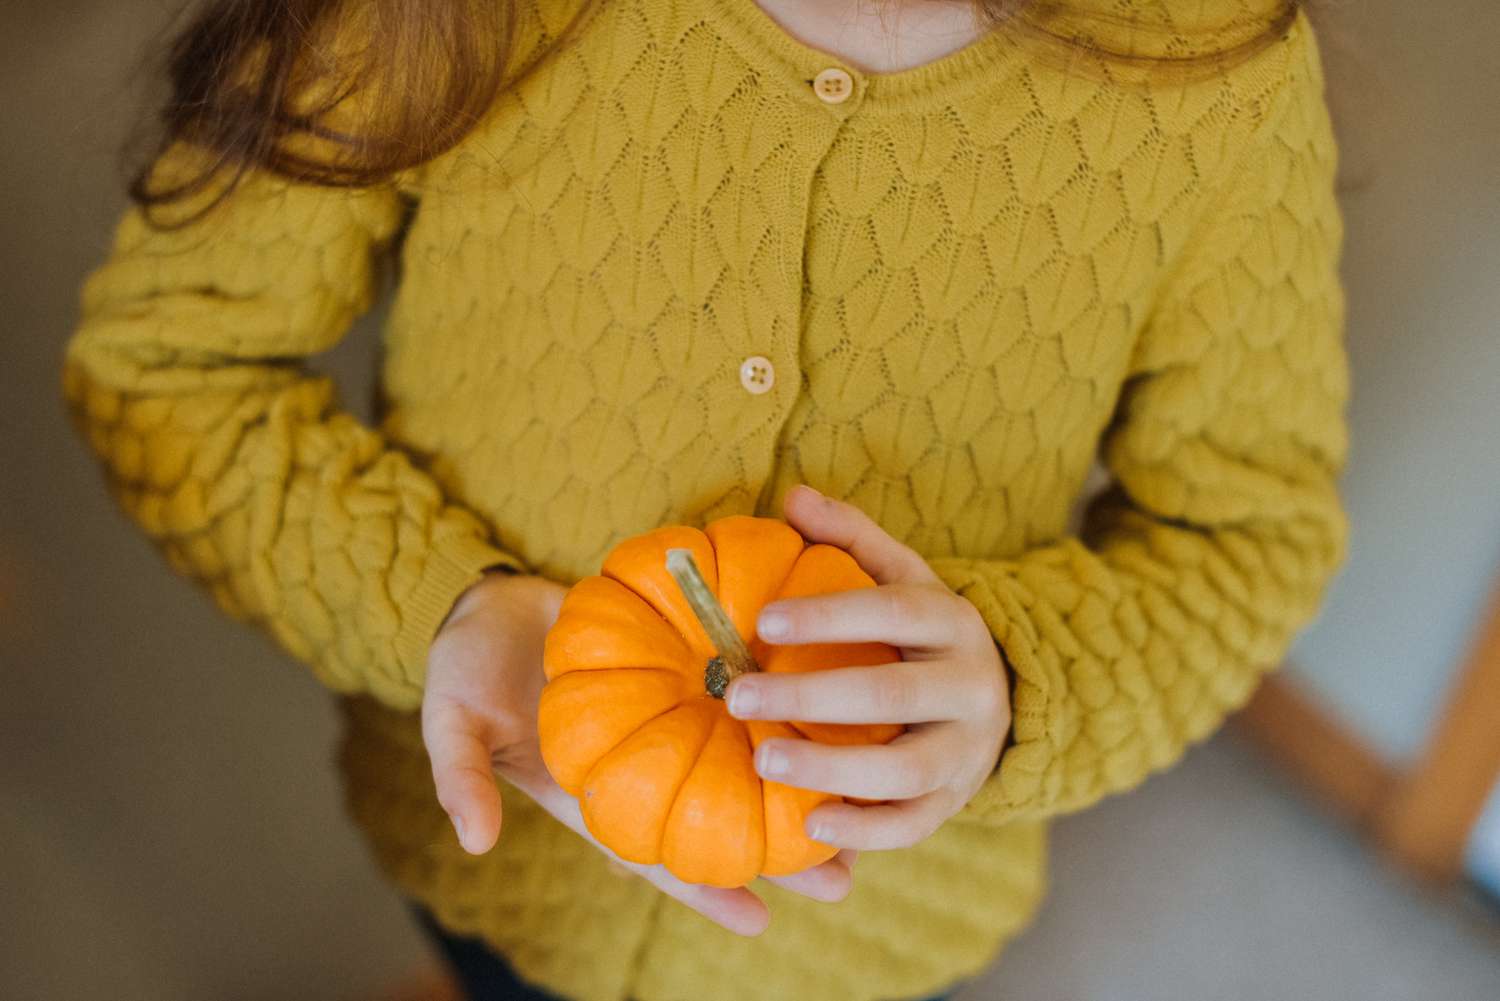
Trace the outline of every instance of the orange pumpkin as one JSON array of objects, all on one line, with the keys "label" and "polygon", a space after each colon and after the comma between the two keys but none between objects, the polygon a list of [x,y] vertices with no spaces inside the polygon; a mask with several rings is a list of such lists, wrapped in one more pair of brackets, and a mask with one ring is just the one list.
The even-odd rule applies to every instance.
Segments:
[{"label": "orange pumpkin", "polygon": [[686,549],[716,603],[721,645],[741,645],[761,671],[796,672],[898,661],[899,650],[881,643],[783,645],[764,643],[754,633],[759,610],[772,600],[875,586],[847,551],[827,544],[807,544],[799,532],[780,520],[739,515],[718,519],[705,527],[666,526],[623,541],[605,558],[600,574],[582,579],[569,590],[544,643],[546,682],[539,702],[540,752],[555,781],[579,800],[586,826],[597,839],[627,861],[663,865],[685,881],[722,887],[744,886],[758,876],[791,874],[828,860],[837,849],[806,837],[803,821],[814,806],[840,797],[761,780],[753,768],[753,748],[769,736],[799,736],[827,743],[885,743],[903,731],[903,726],[741,721],[730,716],[722,699],[724,657],[667,561],[669,550]]}]

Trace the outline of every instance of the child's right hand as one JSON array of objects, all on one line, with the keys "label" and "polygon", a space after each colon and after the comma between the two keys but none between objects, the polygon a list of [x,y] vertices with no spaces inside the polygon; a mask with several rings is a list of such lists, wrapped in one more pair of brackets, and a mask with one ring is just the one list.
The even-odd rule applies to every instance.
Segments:
[{"label": "child's right hand", "polygon": [[[747,889],[721,889],[682,882],[660,865],[643,865],[622,861],[588,833],[576,799],[556,784],[541,761],[536,726],[538,701],[545,679],[541,661],[545,634],[556,619],[567,588],[544,577],[491,572],[462,595],[440,630],[429,653],[422,711],[422,728],[439,802],[452,819],[463,849],[482,855],[496,844],[502,825],[501,797],[493,776],[497,772],[614,861],[731,931],[746,935],[760,934],[770,919],[765,903]],[[771,881],[814,899],[837,902],[849,892],[854,852],[846,850],[822,865]]]}]

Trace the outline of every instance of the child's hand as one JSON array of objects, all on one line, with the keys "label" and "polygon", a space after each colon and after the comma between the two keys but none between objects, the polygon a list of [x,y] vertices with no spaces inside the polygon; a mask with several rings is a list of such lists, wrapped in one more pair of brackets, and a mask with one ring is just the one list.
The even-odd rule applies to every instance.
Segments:
[{"label": "child's hand", "polygon": [[[431,762],[438,801],[452,819],[463,849],[479,855],[494,847],[502,827],[501,799],[493,775],[497,772],[618,864],[730,930],[752,936],[765,929],[769,916],[765,904],[747,889],[728,890],[684,883],[659,865],[647,866],[622,861],[588,833],[576,799],[555,783],[540,758],[536,726],[538,701],[545,679],[541,661],[545,635],[557,617],[566,588],[544,577],[490,573],[461,596],[431,646],[422,709],[422,734]],[[774,882],[814,899],[835,901],[848,893],[853,852],[842,852],[833,860],[792,876],[775,878]]]},{"label": "child's hand", "polygon": [[824,843],[857,849],[888,849],[912,845],[926,838],[968,802],[995,767],[1011,721],[1008,683],[997,645],[974,605],[945,586],[919,554],[895,540],[859,509],[802,486],[787,492],[785,518],[808,539],[844,547],[877,583],[875,588],[776,601],[761,611],[757,629],[762,639],[776,644],[879,641],[901,648],[904,662],[797,674],[750,674],[736,679],[727,693],[729,711],[738,718],[840,723],[907,723],[910,729],[887,745],[836,746],[787,738],[768,739],[759,746],[754,763],[760,776],[791,785],[858,798],[893,802],[864,807],[843,803],[821,805],[807,817],[808,835]]}]

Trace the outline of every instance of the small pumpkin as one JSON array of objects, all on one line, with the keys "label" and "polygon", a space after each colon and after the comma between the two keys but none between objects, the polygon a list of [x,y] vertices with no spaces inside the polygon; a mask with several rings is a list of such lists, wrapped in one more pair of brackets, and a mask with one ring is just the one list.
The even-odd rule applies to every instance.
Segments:
[{"label": "small pumpkin", "polygon": [[680,525],[662,527],[620,542],[603,561],[600,574],[580,579],[567,593],[544,645],[545,684],[538,709],[541,757],[558,785],[577,797],[589,832],[624,860],[662,865],[684,881],[723,887],[743,886],[759,875],[788,875],[829,860],[837,849],[806,837],[803,822],[813,807],[840,797],[760,779],[753,768],[753,750],[769,736],[798,736],[826,743],[886,743],[904,730],[904,726],[743,721],[730,717],[721,696],[736,671],[798,672],[900,661],[900,651],[881,642],[771,645],[755,635],[760,609],[773,600],[876,586],[845,550],[824,543],[808,544],[796,529],[777,519],[737,515],[717,519],[702,529]]}]

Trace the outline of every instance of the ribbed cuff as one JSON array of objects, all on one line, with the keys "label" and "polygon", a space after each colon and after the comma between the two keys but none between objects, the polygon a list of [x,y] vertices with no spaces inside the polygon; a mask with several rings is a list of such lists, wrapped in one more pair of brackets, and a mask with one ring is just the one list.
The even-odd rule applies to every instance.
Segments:
[{"label": "ribbed cuff", "polygon": [[420,691],[425,682],[426,660],[436,633],[460,596],[489,570],[500,568],[517,573],[528,573],[524,564],[515,556],[490,544],[477,536],[454,535],[435,542],[427,557],[419,583],[401,607],[401,628],[396,639],[396,652],[407,681]]}]

